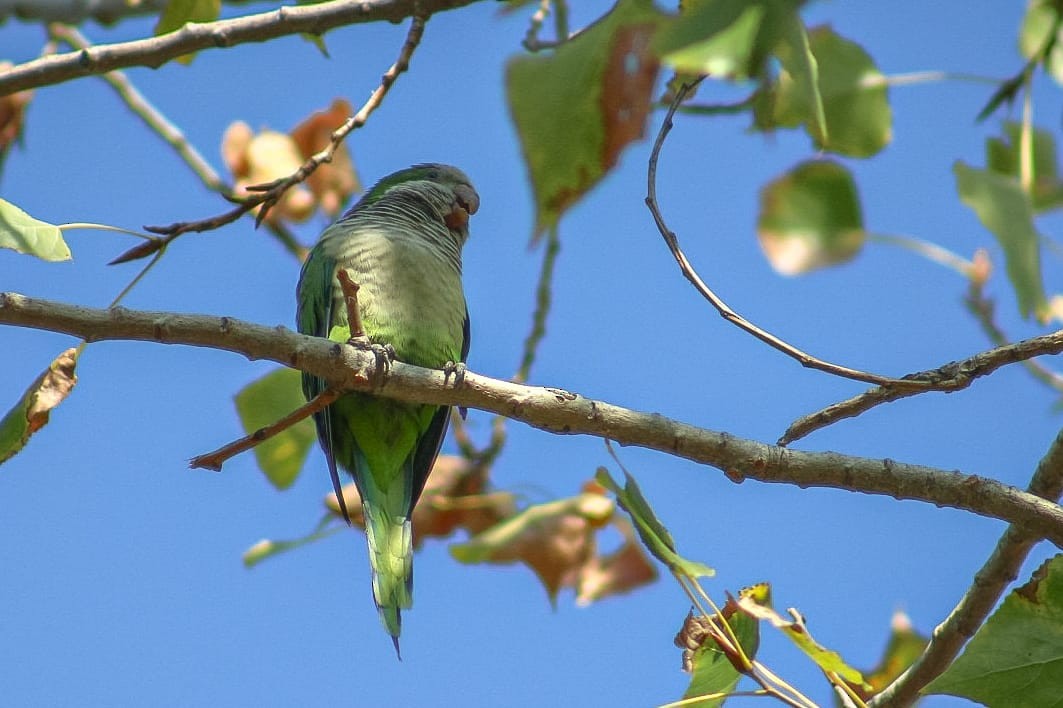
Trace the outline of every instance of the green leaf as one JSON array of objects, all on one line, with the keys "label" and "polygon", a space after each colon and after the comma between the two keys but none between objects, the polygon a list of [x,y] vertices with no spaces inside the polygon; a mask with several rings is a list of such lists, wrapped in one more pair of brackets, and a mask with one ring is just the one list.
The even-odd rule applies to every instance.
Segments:
[{"label": "green leaf", "polygon": [[10,202],[0,199],[0,248],[8,248],[24,254],[36,256],[47,261],[62,261],[71,259],[71,252],[63,237],[59,227],[33,218]]},{"label": "green leaf", "polygon": [[650,39],[664,16],[654,8],[652,0],[621,0],[605,17],[552,52],[510,60],[506,73],[506,88],[511,116],[515,123],[533,188],[536,210],[534,238],[557,225],[562,214],[595,186],[615,164],[625,145],[642,136],[659,64],[649,48]]},{"label": "green leaf", "polygon": [[[1033,206],[1036,212],[1048,211],[1063,205],[1063,184],[1058,177],[1055,139],[1050,132],[1034,128],[1032,138]],[[1003,127],[1004,135],[1000,137],[988,137],[986,143],[986,158],[987,166],[990,170],[1016,178],[1020,178],[1020,153],[1022,124],[1015,121],[1006,121]]]},{"label": "green leaf", "polygon": [[1050,314],[1043,287],[1040,263],[1040,237],[1033,224],[1033,209],[1029,198],[1016,179],[991,171],[970,167],[958,160],[954,165],[958,193],[962,201],[974,211],[984,226],[996,237],[1004,252],[1008,277],[1016,293],[1020,312],[1025,318],[1032,314],[1042,321],[1047,321]]},{"label": "green leaf", "polygon": [[[699,637],[689,636],[697,646],[690,657],[691,681],[682,698],[687,699],[701,696],[720,695],[719,699],[707,699],[695,705],[714,708],[723,704],[723,697],[734,690],[743,674],[737,670],[731,659],[710,636]],[[759,647],[759,621],[738,610],[736,604],[732,600],[723,607],[722,612],[740,644],[747,658],[754,658]],[[740,591],[740,597],[752,596],[756,602],[770,602],[770,589],[766,582]],[[683,632],[676,640],[677,644],[688,639],[683,636],[692,622],[694,628],[706,618],[689,616]]]},{"label": "green leaf", "polygon": [[795,0],[703,0],[683,3],[682,12],[654,40],[654,49],[666,63],[681,71],[735,79],[757,78],[764,73],[766,61],[780,39],[795,22],[800,23],[797,11],[803,3]]},{"label": "green leaf", "polygon": [[322,519],[311,533],[299,538],[290,540],[275,540],[263,539],[256,543],[246,550],[242,556],[242,561],[245,567],[250,568],[269,558],[309,544],[325,538],[346,529],[345,525],[328,526],[336,518],[329,514]]},{"label": "green leaf", "polygon": [[1029,60],[1037,58],[1043,52],[1054,31],[1057,36],[1044,61],[1045,70],[1059,83],[1063,83],[1063,47],[1059,42],[1060,24],[1059,3],[1055,0],[1033,0],[1029,3],[1020,30],[1019,43],[1021,54]]},{"label": "green leaf", "polygon": [[[290,368],[280,368],[244,387],[235,397],[236,408],[246,434],[251,435],[256,431],[275,422],[306,403],[301,390],[301,373]],[[315,438],[314,426],[310,419],[305,419],[254,447],[258,464],[272,484],[280,490],[290,486],[299,474]]]},{"label": "green leaf", "polygon": [[764,187],[761,192],[757,230],[761,247],[774,269],[784,275],[794,275],[850,260],[861,250],[866,238],[858,192],[851,175],[844,166],[829,160],[813,160],[804,162]]},{"label": "green leaf", "polygon": [[880,660],[876,667],[864,673],[867,685],[850,684],[851,688],[866,702],[889,685],[911,666],[922,653],[928,644],[928,638],[920,634],[912,628],[910,620],[905,613],[899,611],[894,614],[891,624],[891,632],[889,640]]},{"label": "green leaf", "polygon": [[[827,26],[819,26],[808,33],[806,46],[795,30],[786,34],[777,51],[782,68],[776,81],[757,103],[755,115],[756,127],[762,130],[803,125],[819,149],[855,157],[869,157],[881,151],[892,139],[891,114],[886,85],[881,74],[868,54],[857,44],[840,36]],[[817,92],[810,83],[814,77]],[[809,50],[815,62],[807,57]]]},{"label": "green leaf", "polygon": [[[220,14],[221,0],[169,0],[156,25],[154,33],[157,36],[176,31],[188,23],[198,23],[211,22],[217,19]],[[188,65],[194,57],[194,53],[179,56],[177,62]]]},{"label": "green leaf", "polygon": [[929,684],[922,692],[931,694],[946,694],[965,697],[993,708],[1022,708],[1059,707],[1063,683],[1063,555],[1056,555],[1037,570],[1027,584],[1010,593],[1002,604],[978,631],[957,660],[940,676]]},{"label": "green leaf", "polygon": [[76,349],[72,348],[61,353],[39,377],[35,380],[16,404],[0,421],[0,464],[12,457],[24,448],[33,434],[48,423],[51,411],[67,397],[77,382],[75,371],[78,353]]},{"label": "green leaf", "polygon": [[615,494],[619,504],[631,517],[642,541],[651,554],[673,571],[691,578],[715,576],[715,570],[704,564],[683,558],[678,554],[673,538],[657,517],[642,494],[634,478],[625,471],[626,482],[624,488],[620,488],[605,468],[599,468],[595,478],[598,483]]}]

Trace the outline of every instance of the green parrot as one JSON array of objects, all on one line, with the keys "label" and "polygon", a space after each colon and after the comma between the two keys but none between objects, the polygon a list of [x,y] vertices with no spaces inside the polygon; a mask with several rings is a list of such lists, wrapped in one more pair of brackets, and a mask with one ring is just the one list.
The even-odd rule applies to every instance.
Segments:
[{"label": "green parrot", "polygon": [[[304,263],[297,288],[297,319],[299,332],[345,343],[351,336],[345,301],[337,276],[338,269],[348,269],[358,287],[358,305],[364,331],[373,346],[389,345],[396,360],[424,367],[449,370],[466,360],[471,334],[462,283],[461,250],[468,236],[468,217],[477,211],[480,199],[467,176],[455,167],[441,164],[419,164],[383,178],[334,224],[326,229]],[[360,393],[348,393],[314,416],[320,444],[324,452],[342,514],[351,522],[343,498],[337,465],[353,477],[362,498],[375,604],[398,653],[402,610],[412,606],[412,547],[411,514],[432,467],[449,424],[450,407],[403,402]],[[303,389],[308,401],[326,388],[325,380],[303,373]]]}]

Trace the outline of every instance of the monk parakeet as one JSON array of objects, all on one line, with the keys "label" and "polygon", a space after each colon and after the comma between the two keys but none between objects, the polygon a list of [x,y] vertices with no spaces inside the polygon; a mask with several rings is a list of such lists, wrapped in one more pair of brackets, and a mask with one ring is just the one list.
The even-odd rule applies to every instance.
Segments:
[{"label": "monk parakeet", "polygon": [[[325,230],[305,261],[297,288],[297,328],[303,333],[345,343],[351,336],[345,301],[337,276],[338,269],[348,269],[358,286],[358,304],[365,333],[373,345],[390,345],[397,361],[440,370],[465,361],[469,346],[469,319],[463,290],[461,251],[467,238],[469,216],[477,211],[480,199],[467,176],[455,167],[439,164],[419,164],[385,177],[364,195],[342,218]],[[353,477],[362,498],[375,604],[398,653],[402,609],[412,607],[412,551],[411,516],[448,428],[450,408],[404,402],[349,392],[315,416],[316,427],[342,513],[346,516],[337,465]],[[303,389],[308,401],[327,386],[322,379],[303,373]]]}]

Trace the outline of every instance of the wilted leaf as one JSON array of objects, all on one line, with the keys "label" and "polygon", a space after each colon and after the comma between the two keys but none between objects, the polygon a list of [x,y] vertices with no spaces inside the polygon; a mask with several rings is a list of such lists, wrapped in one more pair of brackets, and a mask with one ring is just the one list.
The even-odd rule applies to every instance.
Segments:
[{"label": "wilted leaf", "polygon": [[[1055,140],[1050,132],[1034,128],[1032,132],[1032,166],[1033,186],[1032,201],[1035,211],[1046,211],[1063,205],[1063,185],[1058,178]],[[1013,120],[1004,123],[1004,135],[1000,137],[989,137],[986,142],[986,162],[989,170],[1016,178],[1020,178],[1020,152],[1022,124]]]},{"label": "wilted leaf", "polygon": [[[485,473],[459,456],[440,455],[436,460],[412,517],[413,547],[419,549],[426,537],[450,537],[461,528],[475,535],[516,514],[516,506],[513,494],[506,492],[487,492]],[[364,527],[361,502],[356,486],[352,483],[343,487],[344,501],[355,525]],[[326,507],[335,515],[340,516],[340,510],[334,494],[330,492],[325,499]]]},{"label": "wilted leaf", "polygon": [[27,443],[30,437],[41,428],[48,423],[51,411],[67,397],[77,382],[75,371],[77,360],[77,350],[72,348],[63,352],[54,360],[46,371],[33,382],[19,401],[0,421],[0,464],[17,454]]},{"label": "wilted leaf", "polygon": [[[246,123],[238,121],[229,126],[223,136],[221,150],[223,158],[236,179],[234,189],[236,194],[249,194],[247,187],[271,183],[294,173],[304,163],[298,148],[289,135],[269,130],[254,134]],[[298,222],[310,218],[315,206],[314,196],[304,184],[298,184],[287,190],[276,205],[268,213],[266,219],[272,221],[289,220]],[[256,206],[255,213],[261,208]]]},{"label": "wilted leaf", "polygon": [[[782,67],[776,82],[763,92],[755,106],[756,127],[763,130],[804,125],[819,149],[855,157],[869,157],[881,151],[892,139],[891,110],[883,77],[868,54],[857,44],[838,35],[828,26],[820,26],[809,31],[807,45],[800,41],[802,35],[791,31],[779,45],[777,53]],[[826,134],[820,128],[825,120]],[[814,63],[807,57],[810,49]]]},{"label": "wilted leaf", "polygon": [[789,26],[798,21],[797,11],[803,3],[795,0],[703,0],[683,3],[682,13],[664,28],[653,45],[666,63],[681,71],[735,79],[756,78],[763,74],[766,60]]},{"label": "wilted leaf", "polygon": [[866,238],[857,188],[848,170],[840,164],[825,160],[814,160],[802,163],[789,172],[765,186],[761,191],[758,221],[758,237],[762,249],[774,269],[785,275],[794,275],[850,260],[860,251]]},{"label": "wilted leaf", "polygon": [[1047,45],[1054,30],[1057,35],[1054,45],[1044,60],[1045,69],[1058,83],[1063,83],[1063,45],[1060,41],[1059,14],[1059,3],[1055,0],[1030,0],[1020,30],[1019,43],[1022,54],[1029,60],[1039,55]]},{"label": "wilted leaf", "polygon": [[[335,150],[331,162],[322,164],[310,175],[306,182],[322,210],[331,217],[338,214],[350,195],[362,190],[345,141]],[[315,112],[292,130],[291,136],[304,160],[324,149],[330,144],[332,133],[352,115],[351,105],[345,100],[336,98],[328,110]]]},{"label": "wilted leaf", "polygon": [[48,261],[71,260],[71,252],[64,240],[60,229],[55,225],[35,219],[10,202],[0,199],[0,248],[8,248],[27,255],[33,255]]},{"label": "wilted leaf", "polygon": [[[733,691],[743,674],[735,665],[741,665],[741,657],[731,655],[726,643],[721,645],[714,636],[715,632],[708,617],[695,615],[691,611],[674,641],[677,647],[683,648],[683,669],[692,674],[690,683],[682,698],[686,699],[701,696],[720,695],[719,699],[707,699],[697,702],[699,706],[716,707],[723,703],[723,697]],[[744,613],[738,612],[735,600],[731,598],[721,610],[721,614],[733,631],[747,659],[753,660],[759,647],[759,622]],[[740,591],[739,596],[761,604],[770,602],[770,588],[765,582]]]},{"label": "wilted leaf", "polygon": [[880,692],[902,674],[923,653],[929,639],[914,630],[909,619],[904,612],[896,612],[891,623],[891,635],[881,659],[876,667],[865,673],[866,685],[850,684],[851,688],[865,701]]},{"label": "wilted leaf", "polygon": [[627,593],[635,588],[653,582],[658,576],[657,571],[636,539],[634,529],[629,521],[625,517],[613,516],[613,522],[624,538],[624,543],[618,550],[605,556],[593,555],[581,569],[577,583],[577,605],[585,606],[609,596]]},{"label": "wilted leaf", "polygon": [[463,563],[483,563],[508,564],[520,561],[528,566],[538,575],[553,604],[561,587],[576,587],[581,570],[595,552],[594,529],[607,522],[613,513],[614,505],[608,498],[596,493],[585,492],[577,496],[529,507],[515,516],[477,535],[465,543],[452,545],[450,551],[453,557]]},{"label": "wilted leaf", "polygon": [[[169,33],[179,29],[187,23],[201,23],[215,21],[219,16],[220,12],[221,0],[169,0],[156,25],[154,33],[157,36]],[[188,54],[178,57],[177,61],[187,65],[194,58],[194,54]]]},{"label": "wilted leaf", "polygon": [[1040,237],[1033,224],[1033,210],[1029,197],[1015,179],[998,173],[969,167],[960,160],[954,166],[958,193],[962,201],[974,210],[982,224],[996,237],[1004,252],[1008,277],[1016,293],[1020,312],[1026,318],[1032,313],[1040,320],[1045,320],[1050,314],[1043,287],[1040,262]]},{"label": "wilted leaf", "polygon": [[242,560],[245,567],[250,568],[267,559],[286,552],[312,543],[344,530],[346,525],[340,525],[328,526],[333,520],[331,516],[326,516],[311,533],[299,538],[290,540],[275,540],[263,539],[253,545],[244,552]]},{"label": "wilted leaf", "polygon": [[[249,435],[275,422],[305,404],[306,400],[301,391],[301,373],[283,366],[244,387],[235,397],[235,404],[245,433]],[[305,419],[257,445],[254,451],[259,466],[273,485],[279,489],[285,489],[293,483],[302,468],[315,437],[314,427],[311,419]]]},{"label": "wilted leaf", "polygon": [[1010,593],[1003,603],[977,632],[962,654],[947,670],[924,689],[923,693],[962,696],[994,708],[1020,706],[1024,708],[1059,707],[1063,674],[1063,555],[1056,555],[1037,570],[1027,584]]},{"label": "wilted leaf", "polygon": [[536,218],[533,237],[555,226],[563,212],[579,200],[611,169],[625,145],[641,136],[658,67],[657,59],[649,50],[650,38],[664,16],[654,8],[652,0],[622,0],[604,17],[550,54],[519,57],[508,62],[506,84],[509,106],[520,140],[535,196]]},{"label": "wilted leaf", "polygon": [[595,478],[602,486],[615,494],[619,504],[631,517],[643,543],[654,556],[672,570],[692,578],[715,575],[715,571],[707,565],[685,559],[678,554],[673,538],[657,517],[643,496],[633,477],[625,472],[626,486],[621,489],[604,468],[599,468]]},{"label": "wilted leaf", "polygon": [[[21,139],[26,109],[33,95],[32,91],[27,90],[6,95],[0,97],[0,174],[2,174],[2,168],[4,159],[11,146]],[[14,66],[12,62],[0,61],[0,74]]]},{"label": "wilted leaf", "polygon": [[810,635],[802,617],[794,610],[789,610],[794,620],[785,620],[768,605],[756,601],[750,597],[739,597],[738,608],[753,618],[767,621],[786,636],[824,671],[835,674],[849,683],[863,686],[865,689],[869,689],[860,672],[847,665],[839,654],[824,647],[816,642]]}]

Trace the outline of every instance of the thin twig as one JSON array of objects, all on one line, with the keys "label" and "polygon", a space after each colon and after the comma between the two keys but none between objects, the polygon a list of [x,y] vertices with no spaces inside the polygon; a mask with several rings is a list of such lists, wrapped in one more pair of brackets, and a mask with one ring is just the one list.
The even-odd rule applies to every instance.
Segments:
[{"label": "thin twig", "polygon": [[220,471],[225,461],[262,443],[325,408],[338,398],[343,392],[333,389],[326,389],[302,406],[275,422],[248,435],[209,453],[192,458],[189,463],[189,468],[199,468]]},{"label": "thin twig", "polygon": [[350,334],[350,338],[365,337],[366,335],[362,322],[358,300],[358,292],[361,286],[354,281],[350,269],[342,268],[337,271],[337,278],[340,284],[344,296],[347,313]]},{"label": "thin twig", "polygon": [[[944,621],[936,628],[930,641],[923,653],[906,671],[868,704],[874,708],[910,705],[918,696],[919,691],[950,666],[962,647],[985,621],[1008,585],[1017,577],[1023,563],[1038,539],[1012,524],[1000,538],[994,550],[980,570],[975,574],[972,584],[958,604]],[[1063,431],[1053,442],[1039,463],[1028,488],[1028,492],[1050,501],[1058,500],[1063,491]]]},{"label": "thin twig", "polygon": [[266,184],[247,187],[252,193],[239,199],[239,204],[234,209],[216,216],[196,221],[175,223],[168,226],[149,226],[147,230],[162,235],[167,243],[184,233],[213,230],[232,222],[261,205],[257,218],[259,223],[264,219],[269,209],[276,204],[288,189],[306,180],[320,165],[331,161],[337,148],[352,131],[363,126],[369,117],[380,105],[399,75],[407,70],[410,60],[422,37],[427,17],[415,16],[412,21],[404,43],[394,64],[384,73],[378,86],[358,112],[349,118],[333,132],[328,146],[310,157],[291,175]]},{"label": "thin twig", "polygon": [[903,390],[893,387],[876,387],[856,396],[800,418],[793,422],[778,441],[777,445],[784,446],[843,419],[855,417],[878,405],[929,391],[954,392],[967,388],[977,379],[985,376],[1008,364],[1026,362],[1033,357],[1063,351],[1063,346],[1057,350],[1056,345],[1063,345],[1063,330],[998,347],[957,362],[952,362],[944,366],[910,375],[915,379],[926,382],[929,388],[918,390]]},{"label": "thin twig", "polygon": [[478,0],[335,0],[328,2],[282,7],[266,12],[207,23],[190,23],[178,30],[161,36],[95,47],[25,62],[0,73],[0,97],[23,89],[56,84],[117,69],[141,66],[156,68],[177,57],[203,50],[226,48],[250,42],[259,42],[296,34],[322,35],[330,29],[355,24],[385,21],[396,23],[415,15],[428,15],[469,5]]},{"label": "thin twig", "polygon": [[926,390],[926,382],[908,379],[896,379],[853,369],[824,361],[802,351],[755,325],[736,313],[703,282],[689,262],[680,247],[676,234],[667,227],[657,201],[656,190],[656,176],[658,159],[666,137],[672,129],[674,114],[685,97],[702,81],[704,76],[691,83],[684,83],[677,92],[663,122],[652,150],[648,167],[646,204],[652,215],[658,229],[685,277],[695,288],[717,311],[723,318],[772,347],[797,360],[803,366],[846,378],[884,386],[898,387],[907,390]]},{"label": "thin twig", "polygon": [[537,52],[543,49],[552,48],[558,45],[556,42],[545,42],[539,39],[539,35],[546,18],[550,12],[551,0],[540,0],[539,6],[529,20],[529,25],[525,35],[522,41],[522,46],[529,52]]},{"label": "thin twig", "polygon": [[[129,340],[197,346],[238,353],[255,360],[266,359],[313,374],[335,389],[366,392],[378,396],[430,405],[465,406],[503,415],[553,433],[589,435],[656,451],[722,469],[732,481],[751,480],[811,487],[823,487],[916,500],[1017,523],[1063,548],[1063,510],[1056,504],[988,478],[907,463],[828,452],[795,451],[687,424],[658,414],[643,413],[559,389],[521,385],[466,372],[464,386],[454,388],[446,372],[397,362],[385,363],[373,352],[276,327],[256,325],[229,318],[161,312],[140,312],[122,308],[101,309],[80,307],[9,293],[0,293],[0,323],[70,334],[90,341]],[[1063,332],[1037,339],[1044,351],[1063,351]],[[380,373],[389,366],[382,383]]]}]

